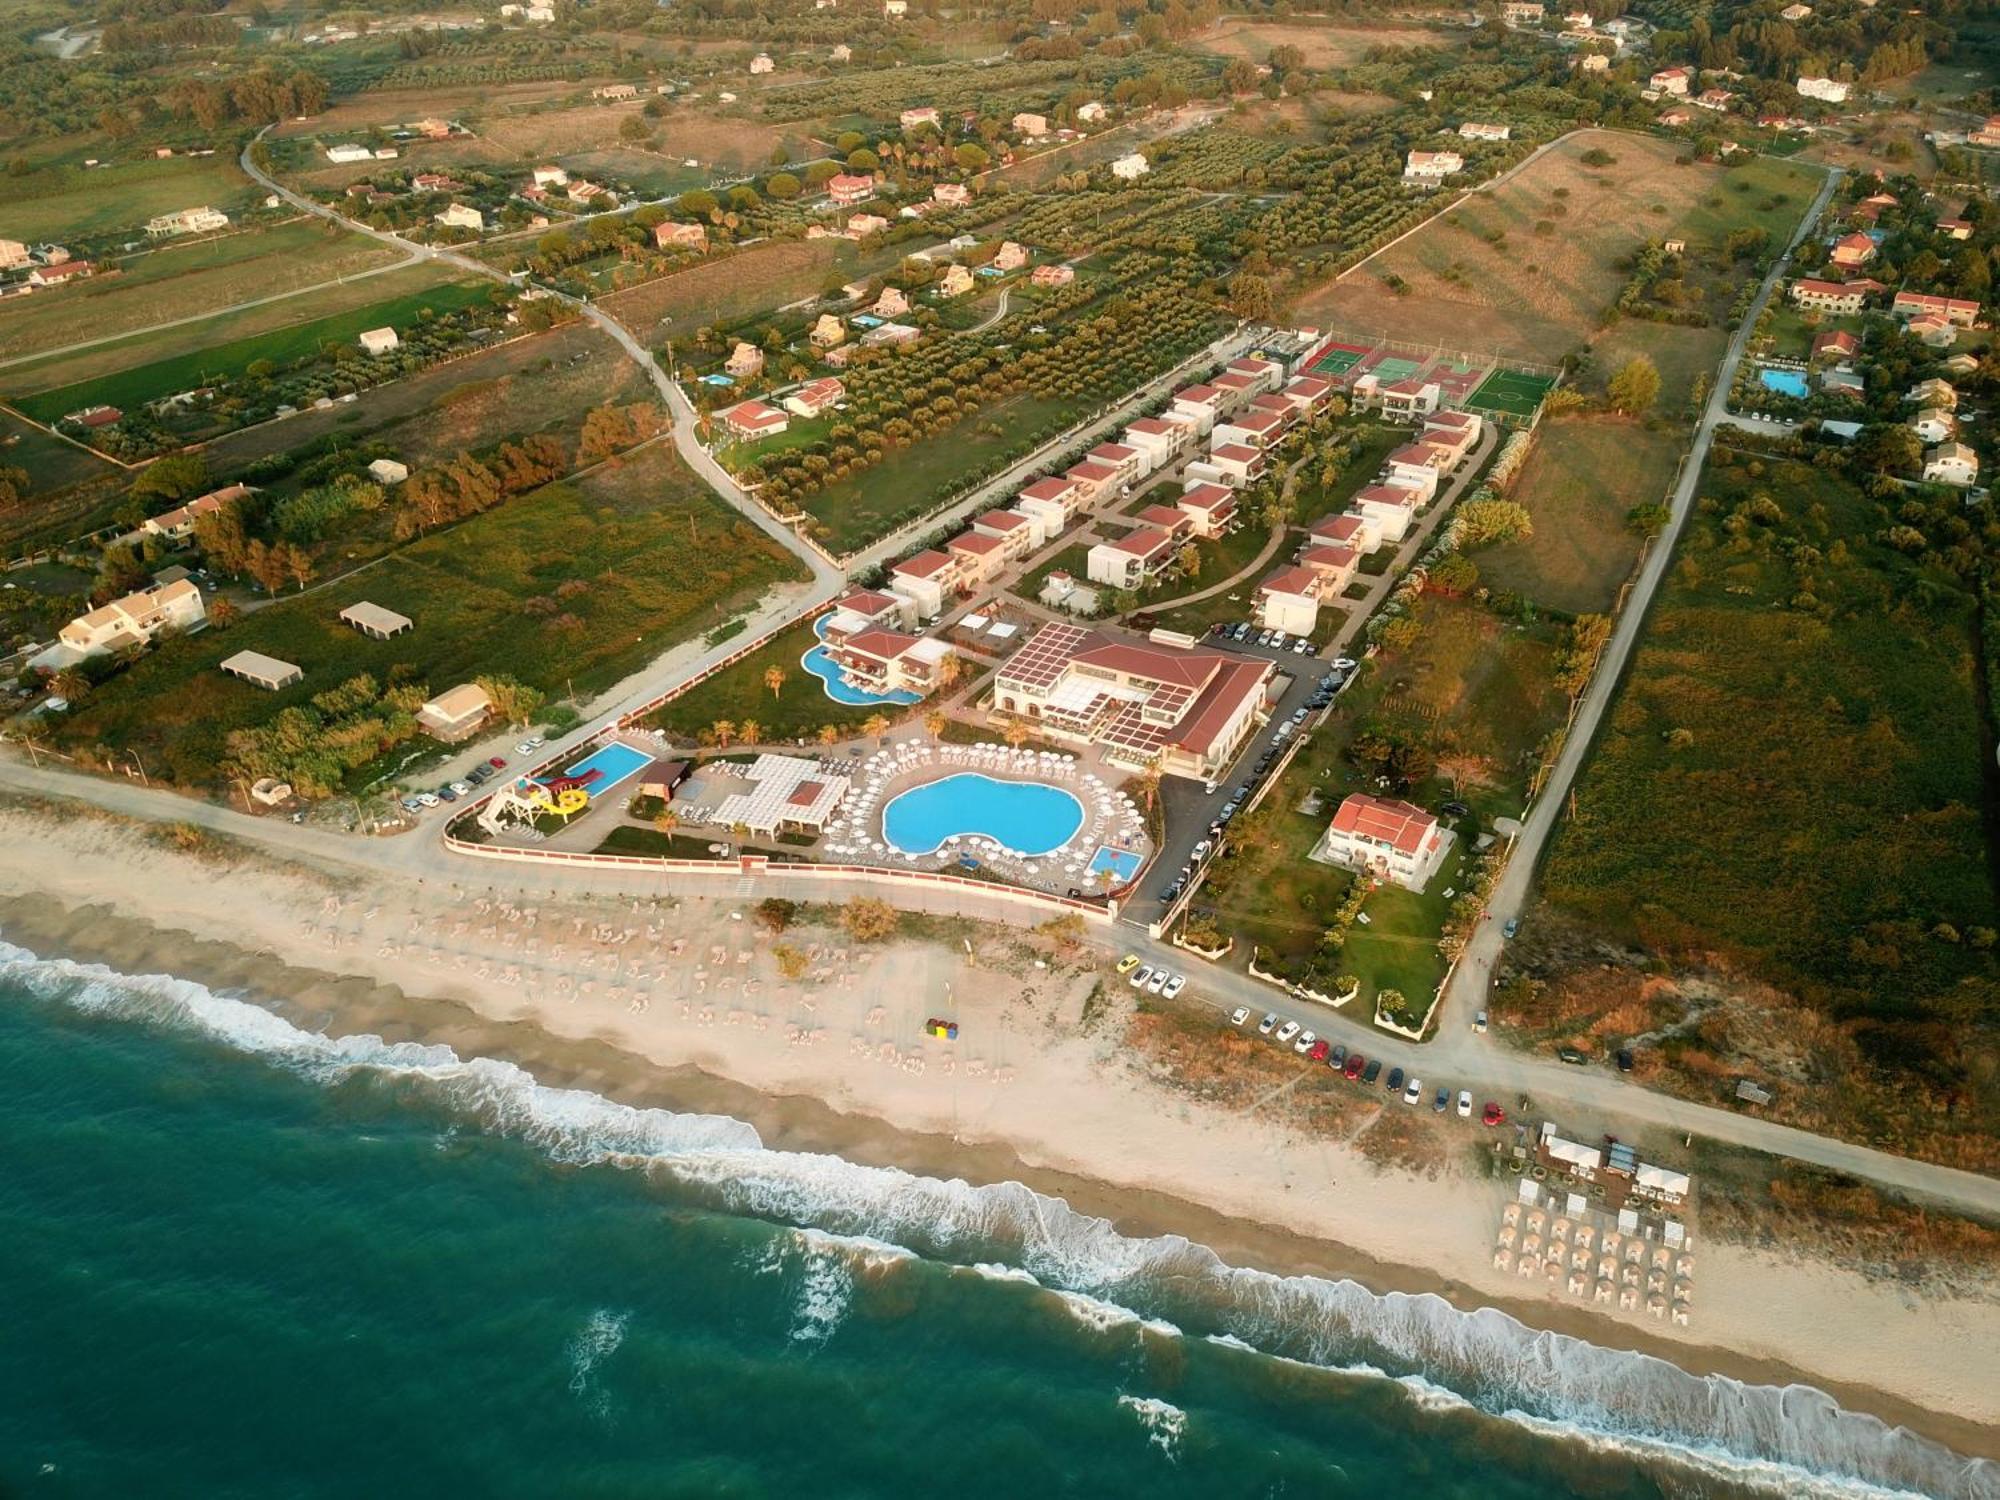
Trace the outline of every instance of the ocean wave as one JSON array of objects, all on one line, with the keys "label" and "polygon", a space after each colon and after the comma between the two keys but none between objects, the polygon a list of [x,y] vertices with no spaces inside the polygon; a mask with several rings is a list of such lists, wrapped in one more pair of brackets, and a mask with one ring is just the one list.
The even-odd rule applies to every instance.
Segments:
[{"label": "ocean wave", "polygon": [[1176,1458],[1180,1441],[1186,1425],[1186,1412],[1162,1399],[1121,1394],[1118,1398],[1118,1406],[1133,1412],[1148,1435],[1149,1440],[1171,1459]]},{"label": "ocean wave", "polygon": [[193,1032],[325,1083],[367,1075],[417,1082],[465,1122],[531,1142],[557,1162],[642,1168],[713,1207],[841,1237],[808,1249],[793,1335],[811,1343],[831,1336],[852,1298],[855,1242],[962,1264],[1015,1267],[1042,1285],[1177,1333],[1159,1314],[1169,1310],[1213,1341],[1334,1370],[1374,1369],[1405,1383],[1415,1400],[1441,1408],[1456,1400],[1566,1441],[1613,1445],[1750,1486],[1829,1496],[1921,1495],[1942,1500],[2000,1500],[2000,1464],[1964,1459],[1926,1438],[1840,1406],[1812,1386],[1769,1387],[1685,1371],[1665,1360],[1528,1327],[1496,1309],[1461,1310],[1435,1294],[1375,1293],[1355,1282],[1233,1268],[1208,1248],[1174,1235],[1141,1240],[1014,1181],[983,1186],[857,1164],[837,1157],[766,1149],[752,1126],[724,1117],[628,1107],[583,1091],[547,1088],[510,1063],[458,1057],[449,1047],[307,1033],[263,1008],[170,976],[123,976],[101,966],[43,959],[0,941],[0,979],[76,1008]]},{"label": "ocean wave", "polygon": [[966,1266],[954,1267],[993,1281],[1039,1285],[1033,1274],[1022,1268],[994,1262],[976,1262]]}]

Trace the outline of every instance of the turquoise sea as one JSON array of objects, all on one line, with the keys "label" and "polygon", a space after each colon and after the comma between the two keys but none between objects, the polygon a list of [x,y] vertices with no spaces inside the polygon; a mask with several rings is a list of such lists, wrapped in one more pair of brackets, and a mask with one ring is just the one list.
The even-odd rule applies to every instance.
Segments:
[{"label": "turquoise sea", "polygon": [[979,1188],[764,1147],[748,1125],[544,1088],[514,1066],[431,1048],[308,1035],[253,1002],[171,978],[122,976],[0,945],[0,1494],[10,1496],[1028,1496],[1033,1495],[1538,1497],[2000,1495],[2000,1475],[1804,1389],[1753,1388],[1524,1328],[1508,1317],[1336,1282],[1236,1270],[1185,1240],[1134,1240],[1016,1184]]}]

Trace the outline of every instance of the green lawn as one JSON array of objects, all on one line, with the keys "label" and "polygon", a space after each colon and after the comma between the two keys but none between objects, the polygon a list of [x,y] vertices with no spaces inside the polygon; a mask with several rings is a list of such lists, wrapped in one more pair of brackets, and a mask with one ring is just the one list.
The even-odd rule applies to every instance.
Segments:
[{"label": "green lawn", "polygon": [[[894,705],[864,706],[840,704],[829,698],[821,680],[803,669],[800,658],[818,643],[810,621],[787,630],[737,664],[702,683],[651,716],[647,722],[687,742],[708,738],[718,722],[740,725],[748,720],[760,726],[760,742],[815,737],[822,726],[833,725],[852,736],[878,711],[893,721],[919,710]],[[774,666],[786,674],[775,695],[765,683],[765,673]]]},{"label": "green lawn", "polygon": [[1571,614],[1608,611],[1635,563],[1642,538],[1625,521],[1634,505],[1664,503],[1682,445],[1679,433],[1651,431],[1631,420],[1607,416],[1564,418],[1542,424],[1534,451],[1515,483],[1510,496],[1526,507],[1535,525],[1532,537],[1479,549],[1470,554],[1486,587],[1520,593],[1545,608]]},{"label": "green lawn", "polygon": [[387,325],[406,331],[424,309],[442,313],[485,302],[493,290],[491,282],[467,280],[372,303],[364,307],[197,350],[49,390],[34,385],[36,366],[28,366],[9,377],[16,388],[35,392],[15,402],[25,413],[50,422],[69,412],[99,403],[130,409],[157,398],[242,374],[252,363],[264,359],[281,366],[317,352],[324,344],[352,342],[363,330]]},{"label": "green lawn", "polygon": [[[486,672],[512,675],[555,697],[598,693],[681,640],[701,635],[782,580],[800,576],[789,557],[683,471],[679,483],[639,503],[584,482],[552,485],[405,548],[351,580],[247,614],[238,624],[171,641],[96,689],[80,709],[57,723],[58,738],[69,745],[140,749],[153,773],[192,785],[212,781],[229,729],[254,724],[357,673],[406,674],[437,691]],[[242,649],[258,649],[305,668],[304,682],[279,694],[265,693],[215,671],[219,659]],[[417,628],[390,641],[372,641],[337,621],[338,610],[363,598],[412,616]]]},{"label": "green lawn", "polygon": [[1712,384],[1727,343],[1727,331],[1718,327],[1693,327],[1626,317],[1592,342],[1590,370],[1577,384],[1585,394],[1601,397],[1610,378],[1635,354],[1651,359],[1662,377],[1656,412],[1677,420],[1685,418],[1696,377],[1705,375]]},{"label": "green lawn", "polygon": [[1754,154],[1745,161],[1730,168],[1717,191],[1698,203],[1676,227],[1676,231],[1690,240],[1720,246],[1732,230],[1745,227],[1764,228],[1769,234],[1774,252],[1787,241],[1824,180],[1824,172],[1807,164]]},{"label": "green lawn", "polygon": [[1063,548],[1047,561],[1018,580],[1010,591],[1024,598],[1037,601],[1047,579],[1054,572],[1065,571],[1080,582],[1087,582],[1087,559],[1089,551],[1096,541],[1086,540],[1071,543]]},{"label": "green lawn", "polygon": [[0,410],[0,464],[23,469],[28,473],[30,492],[37,495],[60,489],[80,481],[115,473],[116,467],[111,462],[50,433],[5,410]]}]

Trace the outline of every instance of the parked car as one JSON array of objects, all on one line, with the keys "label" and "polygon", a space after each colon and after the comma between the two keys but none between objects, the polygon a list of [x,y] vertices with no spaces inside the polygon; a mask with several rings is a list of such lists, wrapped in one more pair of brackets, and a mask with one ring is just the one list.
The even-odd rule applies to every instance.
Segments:
[{"label": "parked car", "polygon": [[1185,878],[1177,878],[1162,891],[1161,898],[1164,902],[1170,903],[1176,901],[1180,896],[1185,888]]},{"label": "parked car", "polygon": [[1309,1060],[1317,1063],[1327,1061],[1330,1050],[1330,1044],[1323,1039],[1317,1041],[1309,1052]]},{"label": "parked car", "polygon": [[443,785],[437,789],[436,796],[446,802],[456,802],[459,795],[455,789],[448,785]]},{"label": "parked car", "polygon": [[1268,1036],[1272,1033],[1279,1021],[1279,1017],[1274,1013],[1266,1013],[1260,1022],[1257,1028],[1260,1034]]},{"label": "parked car", "polygon": [[401,804],[405,811],[415,813],[421,811],[423,805],[417,797],[407,797],[401,800]]},{"label": "parked car", "polygon": [[1183,975],[1176,973],[1170,976],[1161,993],[1163,998],[1171,1000],[1177,997],[1185,986],[1186,981]]},{"label": "parked car", "polygon": [[451,783],[451,788],[461,796],[469,795],[471,788],[465,782],[456,780]]},{"label": "parked car", "polygon": [[464,778],[466,782],[473,786],[478,786],[483,784],[491,773],[483,765],[469,771]]},{"label": "parked car", "polygon": [[1461,801],[1446,801],[1440,805],[1440,811],[1447,815],[1458,818],[1463,818],[1470,815],[1470,808]]},{"label": "parked car", "polygon": [[1361,1082],[1365,1085],[1372,1085],[1380,1075],[1383,1065],[1379,1058],[1368,1062],[1361,1074]]},{"label": "parked car", "polygon": [[1565,1046],[1558,1049],[1558,1057],[1562,1062],[1572,1065],[1584,1065],[1588,1063],[1589,1059],[1588,1055],[1579,1049],[1569,1046]]},{"label": "parked car", "polygon": [[1446,1112],[1450,1104],[1450,1091],[1448,1087],[1439,1087],[1436,1092],[1433,1104],[1434,1112],[1441,1113]]},{"label": "parked car", "polygon": [[1115,972],[1121,976],[1127,975],[1141,963],[1137,954],[1127,953],[1116,963]]},{"label": "parked car", "polygon": [[1615,1061],[1618,1072],[1629,1073],[1633,1068],[1633,1053],[1628,1049],[1619,1049],[1615,1055]]},{"label": "parked car", "polygon": [[1482,1114],[1482,1123],[1489,1127],[1497,1127],[1504,1124],[1506,1120],[1506,1113],[1503,1108],[1494,1102],[1490,1101],[1485,1104]]},{"label": "parked car", "polygon": [[1342,1069],[1347,1059],[1347,1050],[1343,1044],[1334,1044],[1329,1061],[1331,1067],[1336,1070]]},{"label": "parked car", "polygon": [[534,744],[528,741],[524,741],[517,744],[515,748],[517,754],[525,756],[532,755],[536,747]]},{"label": "parked car", "polygon": [[1232,1013],[1230,1019],[1232,1025],[1241,1026],[1245,1024],[1250,1013],[1248,1008],[1239,1006]]},{"label": "parked car", "polygon": [[1147,993],[1156,995],[1162,993],[1170,972],[1163,969],[1154,969],[1147,981],[1145,987]]},{"label": "parked car", "polygon": [[1302,1029],[1298,1022],[1287,1020],[1280,1026],[1275,1034],[1275,1039],[1281,1043],[1290,1043]]},{"label": "parked car", "polygon": [[1362,1054],[1354,1053],[1348,1058],[1343,1070],[1344,1076],[1349,1080],[1354,1080],[1360,1077],[1366,1065],[1366,1060]]},{"label": "parked car", "polygon": [[1392,1067],[1385,1082],[1386,1089],[1393,1094],[1401,1090],[1404,1078],[1404,1070],[1399,1066]]},{"label": "parked car", "polygon": [[1473,1027],[1474,1033],[1484,1033],[1487,1029],[1487,1011],[1481,1010],[1476,1012]]},{"label": "parked car", "polygon": [[498,771],[506,769],[508,763],[504,757],[498,756],[489,757],[487,764],[492,770]]},{"label": "parked car", "polygon": [[1294,1044],[1294,1050],[1301,1053],[1309,1053],[1319,1040],[1313,1030],[1307,1029],[1300,1033]]},{"label": "parked car", "polygon": [[417,799],[421,805],[427,808],[434,808],[440,805],[440,799],[436,794],[429,792],[417,793]]},{"label": "parked car", "polygon": [[1421,1080],[1413,1077],[1408,1080],[1403,1093],[1403,1101],[1406,1105],[1413,1106],[1420,1102],[1423,1090]]},{"label": "parked car", "polygon": [[1213,847],[1212,843],[1205,839],[1196,844],[1191,852],[1190,859],[1191,863],[1198,863],[1208,855]]},{"label": "parked car", "polygon": [[1288,644],[1289,638],[1286,632],[1280,629],[1272,631],[1268,644],[1278,649],[1283,649]]},{"label": "parked car", "polygon": [[1143,989],[1151,979],[1154,971],[1150,965],[1142,967],[1132,974],[1129,983],[1135,989]]},{"label": "parked car", "polygon": [[1510,917],[1503,923],[1503,938],[1512,940],[1518,931],[1519,921],[1517,917]]},{"label": "parked car", "polygon": [[1472,1097],[1469,1090],[1461,1090],[1457,1096],[1456,1107],[1456,1113],[1461,1118],[1470,1118],[1472,1111]]},{"label": "parked car", "polygon": [[1354,659],[1343,657],[1336,657],[1331,664],[1332,669],[1339,672],[1353,672],[1359,664]]}]

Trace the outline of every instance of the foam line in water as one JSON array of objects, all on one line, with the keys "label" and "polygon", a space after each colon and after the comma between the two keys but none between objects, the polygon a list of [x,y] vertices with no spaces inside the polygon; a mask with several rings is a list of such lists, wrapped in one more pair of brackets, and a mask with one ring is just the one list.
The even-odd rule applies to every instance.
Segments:
[{"label": "foam line in water", "polygon": [[817,1342],[837,1327],[851,1293],[857,1242],[967,1266],[1017,1268],[1045,1287],[1127,1310],[1167,1333],[1188,1326],[1215,1343],[1341,1371],[1379,1370],[1433,1408],[1459,1400],[1557,1439],[1597,1445],[1772,1494],[2000,1500],[2000,1464],[1965,1459],[1910,1431],[1843,1408],[1812,1386],[1756,1386],[1527,1326],[1491,1307],[1465,1311],[1432,1294],[1374,1293],[1355,1282],[1232,1268],[1210,1249],[1174,1235],[1141,1240],[1014,1181],[982,1186],[855,1164],[835,1156],[767,1150],[749,1124],[724,1117],[628,1107],[584,1091],[547,1088],[514,1064],[458,1057],[449,1047],[307,1033],[265,1009],[171,976],[125,976],[100,966],[45,959],[0,941],[0,979],[54,1002],[201,1035],[325,1083],[366,1075],[422,1082],[444,1106],[475,1124],[528,1141],[559,1162],[641,1168],[712,1207],[848,1238],[810,1244],[794,1335]]}]

